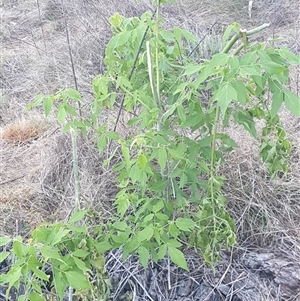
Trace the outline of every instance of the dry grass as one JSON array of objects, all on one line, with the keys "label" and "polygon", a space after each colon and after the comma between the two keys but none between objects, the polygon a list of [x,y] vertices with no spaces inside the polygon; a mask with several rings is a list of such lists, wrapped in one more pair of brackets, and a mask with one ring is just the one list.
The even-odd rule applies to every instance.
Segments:
[{"label": "dry grass", "polygon": [[2,139],[3,140],[13,144],[17,144],[29,142],[38,138],[45,132],[46,128],[46,121],[42,119],[34,119],[32,120],[19,120],[12,123],[6,125],[2,128],[0,128],[0,143]]},{"label": "dry grass", "polygon": [[[0,11],[2,18],[0,26],[2,37],[0,87],[2,91],[0,107],[1,136],[0,141],[0,189],[0,234],[26,234],[36,225],[44,220],[63,220],[73,208],[74,188],[72,169],[71,142],[67,135],[59,134],[59,126],[54,122],[47,124],[23,110],[36,94],[48,95],[66,87],[74,87],[66,38],[65,25],[60,1],[40,1],[40,12],[36,1],[28,0],[19,2],[10,0],[1,2]],[[249,135],[232,128],[230,133],[241,147],[229,156],[224,170],[228,180],[224,192],[229,200],[229,208],[237,223],[239,250],[243,252],[247,250],[272,251],[292,261],[300,261],[300,203],[300,137],[299,120],[283,110],[282,117],[293,146],[290,171],[287,177],[277,181],[270,179],[257,154],[258,146]],[[165,27],[182,26],[193,32],[201,39],[205,34],[210,33],[200,46],[197,55],[202,58],[208,57],[220,47],[221,33],[230,22],[237,21],[248,29],[266,22],[271,22],[270,29],[262,34],[268,37],[284,37],[279,45],[286,45],[295,52],[300,52],[299,25],[299,4],[297,0],[270,1],[254,1],[252,19],[248,18],[247,1],[230,0],[206,1],[184,0],[181,5],[164,7],[162,11],[166,18]],[[143,1],[137,6],[134,1],[104,1],[80,0],[75,2],[65,1],[65,10],[76,74],[80,91],[89,105],[92,100],[90,83],[92,79],[103,71],[103,58],[105,46],[111,34],[107,18],[117,11],[128,16],[138,15],[150,8],[149,1]],[[102,167],[103,157],[98,155],[93,135],[79,141],[78,147],[82,192],[86,205],[92,206],[102,218],[110,214],[115,191],[114,174],[106,167]],[[291,87],[297,94],[300,90],[299,69],[292,71]],[[230,271],[232,279],[239,279],[240,266],[231,266]],[[267,298],[268,292],[262,289],[263,300],[277,300],[273,297]],[[255,285],[257,281],[249,276],[244,279]],[[129,270],[117,260],[117,268],[122,269]],[[224,265],[232,263],[225,260]]]}]

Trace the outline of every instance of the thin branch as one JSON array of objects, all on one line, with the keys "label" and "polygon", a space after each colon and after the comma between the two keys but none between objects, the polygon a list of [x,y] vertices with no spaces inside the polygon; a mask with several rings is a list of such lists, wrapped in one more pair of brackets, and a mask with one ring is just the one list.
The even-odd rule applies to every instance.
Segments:
[{"label": "thin branch", "polygon": [[37,5],[39,17],[41,30],[42,31],[43,41],[45,49],[46,53],[47,51],[46,43],[45,39],[45,36],[44,29],[41,16],[41,12],[40,7],[39,0],[37,0]]}]

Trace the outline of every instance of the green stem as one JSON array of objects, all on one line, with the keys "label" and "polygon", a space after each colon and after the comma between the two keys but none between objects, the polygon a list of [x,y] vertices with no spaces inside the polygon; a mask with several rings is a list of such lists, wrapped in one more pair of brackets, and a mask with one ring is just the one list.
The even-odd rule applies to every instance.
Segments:
[{"label": "green stem", "polygon": [[262,25],[250,30],[245,32],[245,30],[240,29],[239,33],[235,34],[227,44],[221,52],[222,53],[228,53],[240,37],[242,37],[243,33],[245,33],[247,37],[257,33],[265,29],[271,25],[268,23],[266,23]]}]

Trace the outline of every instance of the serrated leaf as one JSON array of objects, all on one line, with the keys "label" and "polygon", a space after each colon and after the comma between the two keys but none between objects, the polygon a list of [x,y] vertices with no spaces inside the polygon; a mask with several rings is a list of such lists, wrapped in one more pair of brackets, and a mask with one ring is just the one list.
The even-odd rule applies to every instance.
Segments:
[{"label": "serrated leaf", "polygon": [[80,210],[82,211],[78,211],[73,214],[72,215],[68,221],[68,224],[73,224],[83,219],[86,213],[86,210]]},{"label": "serrated leaf", "polygon": [[158,259],[160,260],[164,258],[167,252],[167,245],[165,244],[161,245],[160,244],[159,249],[157,255]]},{"label": "serrated leaf", "polygon": [[150,257],[149,251],[143,246],[140,246],[138,249],[139,258],[140,262],[145,269],[148,265],[148,264]]},{"label": "serrated leaf", "polygon": [[162,38],[168,43],[172,42],[173,40],[174,42],[174,34],[172,32],[165,30],[160,30],[159,32],[159,36],[160,34]]},{"label": "serrated leaf", "polygon": [[126,259],[128,255],[129,254],[130,254],[136,250],[140,245],[140,243],[137,237],[134,237],[126,243],[123,248],[123,259]]},{"label": "serrated leaf", "polygon": [[125,197],[121,197],[117,199],[114,203],[116,206],[117,204],[117,213],[121,215],[121,217],[123,217],[125,213],[128,209],[130,205],[129,199]]},{"label": "serrated leaf", "polygon": [[189,270],[187,266],[186,260],[184,255],[181,251],[176,248],[168,246],[168,250],[170,257],[171,261],[178,266],[187,271]]},{"label": "serrated leaf", "polygon": [[86,276],[82,273],[75,271],[68,271],[64,272],[65,275],[69,285],[75,289],[80,290],[90,289],[91,287],[91,286]]},{"label": "serrated leaf", "polygon": [[299,65],[300,63],[300,54],[296,55],[293,53],[287,48],[280,48],[278,51],[281,57],[285,59],[289,63],[293,65]]},{"label": "serrated leaf", "polygon": [[21,259],[23,255],[23,246],[21,237],[17,238],[17,239],[13,241],[13,246],[12,244],[13,250],[19,259]]},{"label": "serrated leaf", "polygon": [[73,258],[73,259],[76,265],[79,269],[83,271],[87,271],[90,270],[82,260],[78,258],[74,257]]},{"label": "serrated leaf", "polygon": [[262,61],[261,64],[264,69],[270,74],[272,74],[272,75],[281,73],[287,70],[287,67],[281,65],[277,63],[270,61]]},{"label": "serrated leaf", "polygon": [[182,105],[178,105],[177,108],[177,113],[182,123],[184,123],[186,119],[185,111]]},{"label": "serrated leaf", "polygon": [[[190,65],[192,66],[187,66],[185,71],[184,74],[185,75],[191,75],[196,73],[198,74],[201,70],[203,67],[200,65]],[[176,91],[177,93],[178,88]]]},{"label": "serrated leaf", "polygon": [[261,76],[262,74],[258,66],[254,65],[242,65],[244,66],[240,66],[240,73],[243,77],[254,76]]},{"label": "serrated leaf", "polygon": [[43,104],[45,115],[46,116],[48,116],[50,114],[53,104],[53,99],[52,97],[48,97],[44,100]]},{"label": "serrated leaf", "polygon": [[58,270],[54,270],[54,275],[53,273],[54,278],[53,280],[55,287],[56,292],[58,295],[60,300],[64,299],[63,298],[64,292],[68,285],[66,280],[63,276],[62,272]]},{"label": "serrated leaf", "polygon": [[63,237],[65,237],[70,231],[71,230],[67,229],[60,228],[56,234],[54,236],[50,243],[52,246],[56,245],[56,244],[61,242]]},{"label": "serrated leaf", "polygon": [[137,162],[141,168],[142,169],[144,170],[146,166],[148,161],[147,157],[143,154],[140,154],[137,159]]},{"label": "serrated leaf", "polygon": [[39,278],[40,279],[47,281],[49,281],[50,276],[48,275],[43,271],[35,267],[31,266],[30,267],[31,271],[35,274],[35,276]]},{"label": "serrated leaf", "polygon": [[30,293],[29,297],[29,301],[44,301],[46,300],[43,296],[36,292],[31,292],[33,293]]},{"label": "serrated leaf", "polygon": [[11,238],[7,237],[0,237],[0,247],[8,244],[11,240]]},{"label": "serrated leaf", "polygon": [[178,248],[182,246],[182,244],[175,239],[168,239],[170,240],[166,241],[167,246],[169,247]]},{"label": "serrated leaf", "polygon": [[151,225],[147,227],[140,232],[138,234],[138,241],[141,242],[146,240],[150,240],[153,237],[154,231],[153,227]]},{"label": "serrated leaf", "polygon": [[58,249],[50,247],[51,246],[43,245],[40,249],[41,253],[46,260],[49,258],[51,259],[55,259],[60,261],[61,262],[65,262],[62,259],[62,258],[58,252]]},{"label": "serrated leaf", "polygon": [[2,262],[9,256],[10,252],[0,252],[0,264]]},{"label": "serrated leaf", "polygon": [[78,115],[76,111],[70,104],[66,103],[65,102],[64,107],[65,111],[68,113],[73,116],[77,116]]},{"label": "serrated leaf", "polygon": [[105,134],[102,134],[98,140],[97,145],[99,153],[100,152],[101,152],[106,148],[107,144],[108,143],[107,138]]},{"label": "serrated leaf", "polygon": [[195,227],[195,223],[192,219],[186,218],[177,218],[175,222],[177,227],[181,230],[186,231],[190,231]]},{"label": "serrated leaf", "polygon": [[180,233],[180,232],[175,223],[172,222],[169,226],[169,233],[175,238],[177,238]]},{"label": "serrated leaf", "polygon": [[123,230],[127,229],[128,226],[126,222],[124,221],[122,222],[116,222],[112,224],[112,227],[118,230],[125,231]]},{"label": "serrated leaf", "polygon": [[90,253],[90,252],[87,251],[82,249],[76,249],[73,253],[72,251],[72,256],[77,257],[86,257],[91,254]]},{"label": "serrated leaf", "polygon": [[165,169],[167,161],[167,152],[164,147],[162,147],[158,150],[157,157],[158,163],[162,171]]},{"label": "serrated leaf", "polygon": [[233,100],[237,100],[237,93],[236,91],[230,84],[226,83],[226,84],[219,88],[215,96],[216,101],[217,100],[221,110],[221,111],[224,117],[227,109],[227,108],[229,105]]},{"label": "serrated leaf", "polygon": [[290,91],[286,89],[283,90],[284,95],[284,99],[285,105],[288,110],[294,114],[298,116],[300,116],[300,99],[297,95]]},{"label": "serrated leaf", "polygon": [[152,208],[152,212],[157,213],[162,209],[164,208],[164,202],[161,200],[159,200]]},{"label": "serrated leaf", "polygon": [[119,138],[119,134],[115,132],[106,132],[106,136],[113,140],[118,140]]},{"label": "serrated leaf", "polygon": [[78,100],[76,101],[82,102],[82,99],[80,94],[77,90],[70,88],[69,87],[66,91],[66,93],[67,97],[73,100]]},{"label": "serrated leaf", "polygon": [[272,101],[270,113],[271,114],[271,118],[275,117],[278,114],[279,110],[281,107],[284,100],[284,96],[283,92],[279,90],[275,93],[272,94]]},{"label": "serrated leaf", "polygon": [[169,220],[169,216],[165,214],[158,212],[157,214],[156,212],[156,216],[159,220],[163,221],[165,221]]},{"label": "serrated leaf", "polygon": [[179,159],[185,160],[184,156],[183,155],[180,151],[174,149],[170,149],[168,150],[171,157],[176,160],[181,160]]}]

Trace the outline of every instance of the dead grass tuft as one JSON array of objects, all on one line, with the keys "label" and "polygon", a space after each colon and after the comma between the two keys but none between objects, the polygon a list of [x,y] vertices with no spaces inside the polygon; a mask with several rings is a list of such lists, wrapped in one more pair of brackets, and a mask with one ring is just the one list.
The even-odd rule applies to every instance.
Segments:
[{"label": "dead grass tuft", "polygon": [[16,121],[5,126],[1,129],[0,140],[0,141],[3,140],[13,144],[16,144],[29,142],[36,139],[42,135],[45,132],[46,128],[46,124],[45,120],[40,119],[37,119],[33,120],[25,120],[27,121],[20,120]]}]

